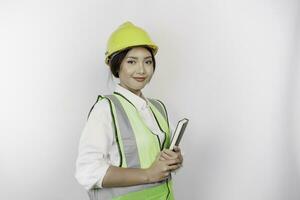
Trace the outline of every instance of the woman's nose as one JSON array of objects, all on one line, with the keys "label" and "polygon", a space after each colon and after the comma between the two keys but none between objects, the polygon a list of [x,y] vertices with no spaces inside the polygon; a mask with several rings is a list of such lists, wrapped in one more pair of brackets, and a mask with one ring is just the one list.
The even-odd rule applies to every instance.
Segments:
[{"label": "woman's nose", "polygon": [[144,63],[139,63],[139,67],[138,72],[140,73],[144,73],[145,72]]}]

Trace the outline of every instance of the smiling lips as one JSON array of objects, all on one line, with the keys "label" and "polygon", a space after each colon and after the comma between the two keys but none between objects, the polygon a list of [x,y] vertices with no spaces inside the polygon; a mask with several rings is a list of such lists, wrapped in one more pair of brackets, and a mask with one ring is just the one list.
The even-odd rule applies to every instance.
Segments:
[{"label": "smiling lips", "polygon": [[133,78],[139,82],[142,82],[147,78],[143,77],[135,77]]}]

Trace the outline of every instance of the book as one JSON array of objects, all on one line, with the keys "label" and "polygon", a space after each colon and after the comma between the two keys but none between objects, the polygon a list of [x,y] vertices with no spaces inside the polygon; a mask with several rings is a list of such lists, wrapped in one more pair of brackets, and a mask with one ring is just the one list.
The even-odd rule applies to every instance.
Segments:
[{"label": "book", "polygon": [[174,149],[174,146],[178,146],[184,133],[189,120],[185,118],[178,121],[178,122],[172,138],[171,143],[169,149],[172,150]]}]

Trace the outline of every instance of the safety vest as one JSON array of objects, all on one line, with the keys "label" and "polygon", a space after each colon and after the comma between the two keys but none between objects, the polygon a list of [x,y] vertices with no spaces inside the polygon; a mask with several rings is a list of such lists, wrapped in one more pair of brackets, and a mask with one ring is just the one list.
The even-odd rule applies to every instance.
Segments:
[{"label": "safety vest", "polygon": [[[126,168],[148,168],[155,160],[159,152],[164,148],[168,148],[170,144],[170,132],[166,108],[159,100],[151,99],[149,97],[149,106],[160,129],[165,135],[163,143],[160,142],[159,137],[150,130],[144,122],[135,106],[125,97],[121,93],[114,92],[113,95],[98,96],[97,102],[98,101],[106,98],[109,102],[113,124],[114,125],[115,135],[120,157],[119,167]],[[126,187],[98,188],[93,188],[88,191],[88,194],[91,200],[174,200],[171,177],[171,174],[168,179],[157,183],[146,184]]]}]

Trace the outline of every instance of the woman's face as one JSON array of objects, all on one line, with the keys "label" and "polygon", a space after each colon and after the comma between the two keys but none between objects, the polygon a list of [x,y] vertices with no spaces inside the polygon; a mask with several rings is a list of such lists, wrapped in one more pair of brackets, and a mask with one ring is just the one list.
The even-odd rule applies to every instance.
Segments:
[{"label": "woman's face", "polygon": [[151,55],[151,53],[146,49],[142,47],[135,47],[130,50],[125,57],[121,63],[120,68],[119,75],[120,81],[120,85],[134,93],[139,96],[140,96],[140,90],[144,88],[147,83],[151,80],[153,73],[153,61]]}]

